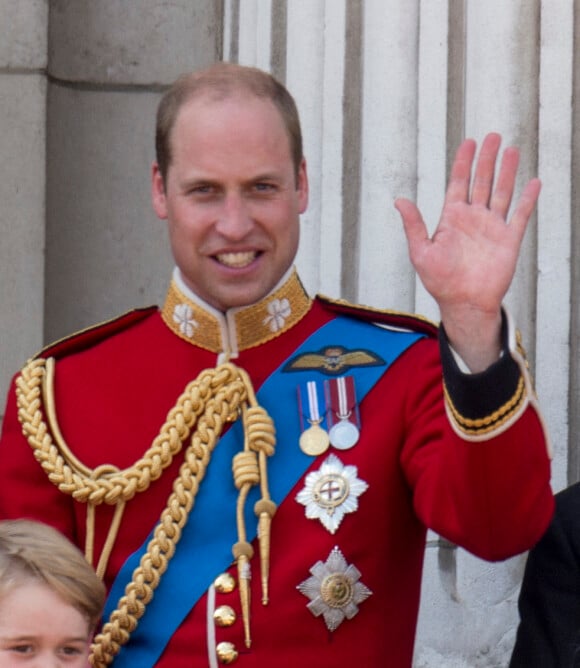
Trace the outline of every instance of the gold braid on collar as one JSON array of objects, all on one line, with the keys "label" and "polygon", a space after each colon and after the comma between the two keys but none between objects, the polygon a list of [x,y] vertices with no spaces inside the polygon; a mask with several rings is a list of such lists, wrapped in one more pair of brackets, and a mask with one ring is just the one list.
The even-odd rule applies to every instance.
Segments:
[{"label": "gold braid on collar", "polygon": [[257,303],[241,308],[234,308],[222,315],[214,310],[210,311],[201,304],[190,299],[180,288],[175,280],[171,281],[161,313],[162,320],[176,335],[194,345],[216,353],[226,352],[234,350],[241,351],[261,345],[281,335],[302,319],[312,306],[312,300],[306,292],[295,269],[280,287]]},{"label": "gold braid on collar", "polygon": [[254,507],[259,519],[259,538],[263,603],[268,599],[267,581],[270,546],[270,523],[277,507],[270,497],[267,481],[266,458],[275,452],[275,431],[272,419],[257,403],[249,376],[244,370],[230,363],[203,371],[184,390],[149,449],[134,465],[124,470],[107,464],[91,470],[76,459],[60,434],[54,404],[53,387],[55,364],[53,359],[37,358],[26,364],[17,380],[18,416],[35,457],[51,481],[62,492],[87,505],[87,534],[85,552],[89,563],[93,564],[94,526],[95,507],[103,503],[117,507],[96,570],[102,578],[120,525],[125,504],[137,493],[144,491],[168,467],[186,439],[190,439],[179,474],[145,553],[111,616],[93,642],[90,663],[100,668],[110,665],[137,625],[173,555],[214,449],[226,424],[242,417],[244,425],[244,449],[233,458],[234,482],[239,493],[236,515],[239,541],[232,548],[237,562],[246,646],[251,646],[250,625],[248,563],[253,555],[253,548],[247,540],[243,516],[244,506],[249,489],[260,483],[262,499]]}]

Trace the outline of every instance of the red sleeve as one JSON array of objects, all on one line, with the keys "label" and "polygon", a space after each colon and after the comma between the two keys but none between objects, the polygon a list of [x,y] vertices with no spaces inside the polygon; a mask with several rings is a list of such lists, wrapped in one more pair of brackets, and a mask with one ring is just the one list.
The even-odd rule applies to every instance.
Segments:
[{"label": "red sleeve", "polygon": [[[546,434],[533,396],[524,396],[518,410],[506,421],[475,439],[465,435],[452,425],[442,393],[442,373],[437,346],[420,344],[410,353],[416,358],[407,360],[417,369],[412,378],[423,377],[423,382],[407,382],[407,433],[401,455],[402,466],[413,493],[413,505],[418,516],[424,524],[446,538],[482,558],[490,560],[501,560],[528,549],[537,542],[547,527],[553,514],[554,502],[550,484],[550,464]],[[470,381],[476,385],[479,379],[472,377]],[[501,368],[495,371],[501,376]]]}]

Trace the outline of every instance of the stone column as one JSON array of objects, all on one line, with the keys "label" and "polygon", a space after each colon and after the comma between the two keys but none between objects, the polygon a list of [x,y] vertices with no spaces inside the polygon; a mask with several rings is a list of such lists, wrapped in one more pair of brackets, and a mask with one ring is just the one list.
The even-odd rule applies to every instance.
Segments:
[{"label": "stone column", "polygon": [[219,59],[221,52],[221,3],[216,0],[180,1],[142,0],[136,3],[119,0],[53,0],[49,15],[46,289],[46,340],[57,338],[134,307],[158,303],[164,296],[172,266],[164,223],[157,220],[151,208],[149,191],[150,169],[154,156],[155,110],[162,90],[180,74]]},{"label": "stone column", "polygon": [[43,282],[44,262],[45,177],[46,55],[48,5],[46,0],[0,0],[0,172],[0,308],[0,410],[3,414],[6,392],[10,377],[42,343],[44,288]]}]

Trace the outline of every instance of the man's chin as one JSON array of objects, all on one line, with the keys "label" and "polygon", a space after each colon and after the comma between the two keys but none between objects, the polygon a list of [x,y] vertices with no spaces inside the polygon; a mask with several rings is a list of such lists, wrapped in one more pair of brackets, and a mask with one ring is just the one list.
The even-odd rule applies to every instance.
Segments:
[{"label": "man's chin", "polygon": [[254,286],[256,287],[233,290],[228,294],[224,294],[222,299],[220,299],[221,306],[221,310],[225,312],[226,311],[233,308],[242,308],[259,302],[267,296],[271,292],[273,285],[272,287]]}]

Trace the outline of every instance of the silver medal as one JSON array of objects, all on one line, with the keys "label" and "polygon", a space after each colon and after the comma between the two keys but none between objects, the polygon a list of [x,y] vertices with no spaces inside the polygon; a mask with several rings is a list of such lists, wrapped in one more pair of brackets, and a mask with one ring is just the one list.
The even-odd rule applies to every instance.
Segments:
[{"label": "silver medal", "polygon": [[340,421],[333,425],[329,432],[329,438],[332,446],[340,450],[346,450],[351,448],[358,442],[359,436],[359,431],[356,425],[346,419],[341,419]]}]

